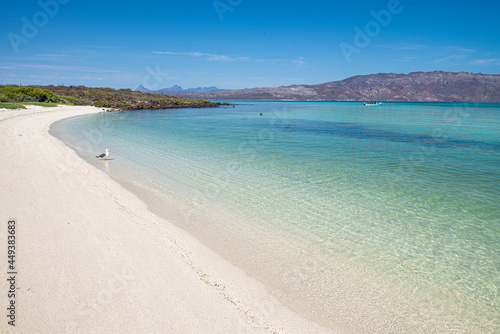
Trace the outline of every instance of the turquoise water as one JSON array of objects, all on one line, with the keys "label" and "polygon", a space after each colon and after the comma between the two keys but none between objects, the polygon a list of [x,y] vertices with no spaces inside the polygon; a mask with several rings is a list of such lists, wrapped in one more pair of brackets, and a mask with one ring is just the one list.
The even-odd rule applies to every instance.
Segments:
[{"label": "turquoise water", "polygon": [[[380,107],[364,107],[359,103],[325,102],[245,102],[233,108],[135,111],[96,114],[64,120],[54,125],[52,131],[67,141],[84,157],[141,195],[152,209],[185,229],[232,262],[265,283],[278,298],[303,315],[327,326],[353,332],[493,333],[500,331],[500,105],[387,103]],[[113,160],[96,162],[94,156],[107,148],[111,148]]]}]

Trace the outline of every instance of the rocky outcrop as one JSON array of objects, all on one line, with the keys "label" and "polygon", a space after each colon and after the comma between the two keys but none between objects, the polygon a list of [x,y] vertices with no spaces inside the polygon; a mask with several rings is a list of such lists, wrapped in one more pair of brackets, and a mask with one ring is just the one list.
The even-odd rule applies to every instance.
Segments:
[{"label": "rocky outcrop", "polygon": [[228,106],[228,103],[221,103],[198,99],[190,99],[181,97],[158,94],[146,93],[138,91],[133,91],[129,89],[95,88],[80,86],[36,86],[0,85],[0,100],[7,100],[4,102],[42,102],[69,103],[77,105],[91,105],[102,108],[107,108],[115,110],[132,110],[155,109],[182,108],[213,108],[221,106]]}]

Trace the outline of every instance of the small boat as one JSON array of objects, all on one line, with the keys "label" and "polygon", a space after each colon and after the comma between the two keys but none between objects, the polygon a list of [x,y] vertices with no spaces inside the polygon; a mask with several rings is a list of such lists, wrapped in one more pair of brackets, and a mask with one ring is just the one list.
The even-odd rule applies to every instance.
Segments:
[{"label": "small boat", "polygon": [[384,104],[381,102],[374,101],[370,101],[368,102],[364,102],[364,106],[378,106]]}]

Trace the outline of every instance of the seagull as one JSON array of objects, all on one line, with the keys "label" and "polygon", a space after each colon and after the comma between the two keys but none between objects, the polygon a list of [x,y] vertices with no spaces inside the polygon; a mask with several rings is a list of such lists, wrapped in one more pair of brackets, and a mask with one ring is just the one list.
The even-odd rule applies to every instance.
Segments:
[{"label": "seagull", "polygon": [[105,153],[103,153],[95,157],[98,158],[107,159],[107,158],[109,155],[109,151],[112,151],[106,148]]}]

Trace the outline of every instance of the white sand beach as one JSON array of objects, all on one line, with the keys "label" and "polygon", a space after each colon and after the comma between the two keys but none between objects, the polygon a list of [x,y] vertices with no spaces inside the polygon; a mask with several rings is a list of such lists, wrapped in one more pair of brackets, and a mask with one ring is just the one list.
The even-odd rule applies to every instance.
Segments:
[{"label": "white sand beach", "polygon": [[[274,298],[262,284],[228,262],[181,229],[150,212],[144,203],[103,172],[88,164],[66,145],[48,134],[50,124],[64,118],[103,111],[93,107],[75,107],[62,106],[54,108],[33,108],[26,110],[0,110],[0,213],[0,302],[3,312],[0,333],[330,333],[331,331],[297,315]],[[9,325],[6,317],[8,304],[7,222],[12,219],[16,220],[16,266],[15,327]]]}]

